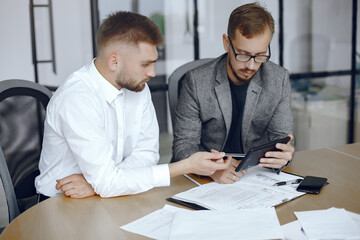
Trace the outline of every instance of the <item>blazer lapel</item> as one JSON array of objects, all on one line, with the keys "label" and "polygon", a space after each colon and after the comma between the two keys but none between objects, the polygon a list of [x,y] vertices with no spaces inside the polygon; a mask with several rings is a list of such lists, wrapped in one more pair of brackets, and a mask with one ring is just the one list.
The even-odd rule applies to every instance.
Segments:
[{"label": "blazer lapel", "polygon": [[215,79],[218,85],[216,86],[215,87],[215,91],[223,116],[226,128],[226,139],[231,126],[232,112],[232,103],[230,86],[228,80],[226,66],[227,62],[227,58],[225,55],[220,61],[217,66]]},{"label": "blazer lapel", "polygon": [[243,114],[242,129],[242,142],[244,149],[245,153],[249,149],[245,149],[245,144],[248,133],[250,126],[258,101],[262,88],[258,83],[260,80],[260,75],[259,71],[258,71],[250,82],[248,87],[246,100]]}]

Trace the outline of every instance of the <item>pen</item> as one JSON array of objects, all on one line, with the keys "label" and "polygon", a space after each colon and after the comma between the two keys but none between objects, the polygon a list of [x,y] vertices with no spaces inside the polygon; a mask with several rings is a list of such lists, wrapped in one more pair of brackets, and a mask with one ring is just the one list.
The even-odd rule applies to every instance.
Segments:
[{"label": "pen", "polygon": [[294,184],[298,184],[304,179],[294,179],[296,180],[283,181],[275,183],[273,186],[280,186]]},{"label": "pen", "polygon": [[186,174],[183,175],[183,176],[195,184],[199,186],[201,185],[201,184],[190,177]]}]

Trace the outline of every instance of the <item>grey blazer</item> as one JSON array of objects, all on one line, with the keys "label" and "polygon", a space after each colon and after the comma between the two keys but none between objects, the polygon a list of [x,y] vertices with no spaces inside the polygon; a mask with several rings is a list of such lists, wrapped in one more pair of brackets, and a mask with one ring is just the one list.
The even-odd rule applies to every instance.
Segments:
[{"label": "grey blazer", "polygon": [[[218,58],[187,73],[178,101],[175,118],[173,150],[173,157],[172,161],[178,161],[187,157],[193,153],[199,151],[209,151],[212,149],[222,151],[225,145],[230,129],[232,117],[232,101],[229,82],[226,69],[227,57],[227,53]],[[291,110],[291,88],[289,80],[289,74],[287,70],[271,62],[267,62],[262,64],[258,71],[254,76],[249,85],[243,114],[242,133],[242,142],[245,154],[251,148],[285,136],[292,133],[293,127],[293,118]]]}]

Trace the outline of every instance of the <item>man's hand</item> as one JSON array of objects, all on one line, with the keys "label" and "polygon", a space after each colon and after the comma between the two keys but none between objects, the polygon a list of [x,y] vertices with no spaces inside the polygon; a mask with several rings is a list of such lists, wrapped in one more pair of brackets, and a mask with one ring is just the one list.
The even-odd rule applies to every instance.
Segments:
[{"label": "man's hand", "polygon": [[56,190],[62,189],[61,190],[65,195],[70,197],[73,198],[84,198],[96,195],[93,188],[92,187],[86,180],[82,174],[74,174],[59,180],[55,180],[57,181]]},{"label": "man's hand", "polygon": [[293,152],[294,154],[294,147],[289,143],[293,140],[294,136],[290,134],[290,141],[286,144],[277,143],[276,146],[277,150],[278,149],[282,151],[270,151],[265,154],[265,158],[261,158],[260,161],[259,166],[265,167],[274,168],[278,169],[286,165],[292,158]]},{"label": "man's hand", "polygon": [[207,176],[212,175],[215,171],[220,170],[226,169],[230,166],[231,162],[230,160],[223,161],[223,157],[225,156],[225,153],[213,152],[214,153],[204,152],[198,152],[193,154],[189,157],[181,161],[169,164],[170,176],[173,177],[184,174],[192,173]]},{"label": "man's hand", "polygon": [[190,172],[197,174],[207,176],[211,175],[216,171],[223,169],[227,169],[230,165],[231,164],[231,160],[230,159],[225,161],[223,160],[224,154],[225,153],[214,152],[210,153],[204,152],[197,152],[185,160],[191,163],[193,170]]},{"label": "man's hand", "polygon": [[[241,177],[248,172],[245,170],[237,172],[235,170],[239,163],[240,162],[234,159],[230,156],[229,155],[226,161],[231,161],[231,163],[227,169],[217,171],[211,175],[210,176],[214,181],[219,183],[226,184],[230,184],[235,182],[239,180],[240,176]],[[211,152],[217,152],[217,151],[212,149]],[[222,160],[223,162],[222,158],[219,162]]]}]

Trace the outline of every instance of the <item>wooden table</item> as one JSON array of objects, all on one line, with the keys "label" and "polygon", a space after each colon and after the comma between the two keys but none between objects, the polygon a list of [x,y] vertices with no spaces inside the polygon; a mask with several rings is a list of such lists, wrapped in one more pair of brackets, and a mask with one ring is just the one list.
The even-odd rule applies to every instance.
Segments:
[{"label": "wooden table", "polygon": [[[4,231],[1,236],[1,240],[10,239],[146,239],[145,237],[127,232],[119,228],[121,226],[144,216],[163,207],[164,204],[177,205],[166,201],[165,199],[178,193],[189,189],[195,186],[194,184],[182,176],[171,179],[171,187],[155,188],[147,192],[131,196],[103,199],[97,196],[85,199],[71,199],[61,195],[55,196],[31,208],[16,218]],[[293,162],[285,171],[305,176],[310,175],[327,177],[330,184],[324,187],[319,195],[306,195],[277,207],[276,211],[281,225],[296,220],[294,211],[300,211],[324,209],[332,207],[342,208],[360,214],[360,143],[343,146],[310,151],[296,152]]]},{"label": "wooden table", "polygon": [[360,143],[356,143],[354,144],[350,144],[342,146],[328,148],[328,149],[339,152],[340,153],[347,155],[360,160]]}]

